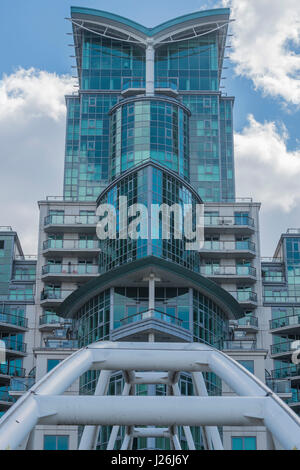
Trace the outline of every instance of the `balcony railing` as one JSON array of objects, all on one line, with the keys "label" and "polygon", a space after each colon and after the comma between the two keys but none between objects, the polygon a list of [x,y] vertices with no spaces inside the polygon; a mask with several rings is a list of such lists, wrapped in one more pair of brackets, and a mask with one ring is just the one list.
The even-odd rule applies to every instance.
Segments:
[{"label": "balcony railing", "polygon": [[206,265],[202,267],[201,268],[201,274],[205,275],[206,276],[249,276],[256,277],[256,270],[254,267],[248,266],[220,266]]},{"label": "balcony railing", "polygon": [[23,317],[23,316],[0,312],[0,323],[4,323],[20,327],[27,328],[28,324],[28,322],[27,318]]},{"label": "balcony railing", "polygon": [[271,345],[271,354],[276,354],[287,353],[291,352],[291,346],[294,341],[295,340],[288,340],[290,341],[286,341]]},{"label": "balcony railing", "polygon": [[177,92],[178,90],[178,82],[177,78],[160,78],[162,79],[157,79],[155,82],[155,88],[165,89],[169,89],[174,91]]},{"label": "balcony railing", "polygon": [[57,349],[74,349],[78,348],[78,340],[74,340],[54,339],[46,339],[45,342],[45,346],[46,348]]},{"label": "balcony railing", "polygon": [[2,337],[1,340],[4,341],[6,350],[12,351],[16,351],[24,353],[26,353],[27,347],[26,343],[23,343],[14,339],[7,339],[6,337]]},{"label": "balcony railing", "polygon": [[300,302],[300,296],[280,295],[275,295],[265,294],[264,297],[264,303],[268,303],[275,304],[273,303],[294,304],[299,304]]},{"label": "balcony railing", "polygon": [[213,250],[226,251],[250,251],[255,252],[255,245],[253,242],[249,241],[226,241],[210,240],[206,240],[204,243],[202,250],[208,250],[215,251]]},{"label": "balcony railing", "polygon": [[43,242],[43,250],[51,249],[58,250],[56,249],[73,250],[81,250],[98,249],[99,247],[99,240],[75,240],[73,239],[55,240],[50,239]]},{"label": "balcony railing", "polygon": [[270,320],[270,329],[283,328],[283,327],[292,326],[300,326],[300,315],[296,315],[292,316],[287,316],[275,319]]},{"label": "balcony railing", "polygon": [[248,340],[240,341],[234,340],[232,341],[224,341],[223,349],[234,350],[253,350],[257,349],[255,340]]},{"label": "balcony railing", "polygon": [[292,391],[292,397],[287,398],[286,402],[291,405],[296,403],[300,403],[300,390],[293,390],[292,388],[291,393]]},{"label": "balcony railing", "polygon": [[236,291],[234,292],[228,292],[239,302],[257,302],[257,295],[255,292],[251,291]]},{"label": "balcony railing", "polygon": [[271,378],[267,378],[266,381],[266,385],[277,394],[291,394],[291,386],[290,381],[286,380],[276,380]]},{"label": "balcony railing", "polygon": [[25,392],[27,391],[33,386],[35,382],[35,378],[31,377],[25,377],[23,378],[12,378],[10,382],[10,390],[13,392]]},{"label": "balcony railing", "polygon": [[99,219],[100,218],[95,215],[49,215],[44,218],[44,225],[96,225]]},{"label": "balcony railing", "polygon": [[182,327],[182,320],[181,320],[176,317],[158,310],[154,309],[150,309],[133,315],[128,316],[120,320],[121,326],[123,326],[136,322],[149,319],[156,319],[161,320],[167,323]]},{"label": "balcony railing", "polygon": [[37,255],[35,254],[26,254],[24,255],[17,255],[15,256],[15,260],[22,261],[36,261],[37,259]]},{"label": "balcony railing", "polygon": [[262,281],[265,283],[281,283],[285,282],[285,279],[283,274],[282,273],[270,274],[265,274],[263,273],[262,277]]},{"label": "balcony railing", "polygon": [[49,264],[42,267],[42,275],[50,274],[81,275],[89,274],[94,275],[99,275],[99,266],[91,264],[74,264],[70,265],[58,264]]},{"label": "balcony railing", "polygon": [[50,325],[54,324],[71,325],[72,325],[72,320],[70,319],[66,319],[57,315],[53,314],[45,314],[40,317],[39,322],[40,326],[45,325],[51,324]]},{"label": "balcony railing", "polygon": [[41,301],[46,300],[63,300],[70,295],[73,291],[74,290],[43,290],[41,293]]},{"label": "balcony railing", "polygon": [[241,326],[251,326],[258,327],[258,318],[253,316],[249,316],[251,315],[244,317],[238,320],[238,325]]},{"label": "balcony railing", "polygon": [[281,263],[283,262],[282,258],[266,257],[261,257],[261,262],[264,263]]},{"label": "balcony railing", "polygon": [[10,389],[9,387],[5,387],[0,389],[0,401],[8,402],[10,403],[14,403],[16,400],[17,399],[9,394]]},{"label": "balcony railing", "polygon": [[17,273],[13,275],[13,281],[30,281],[34,282],[35,281],[36,275],[34,274],[21,274]]},{"label": "balcony railing", "polygon": [[240,216],[242,217],[234,216],[212,216],[204,215],[204,225],[209,227],[210,226],[218,226],[222,227],[231,226],[247,226],[254,227],[254,219],[248,216]]},{"label": "balcony railing", "polygon": [[278,379],[282,379],[296,377],[300,377],[300,365],[292,364],[287,365],[287,366],[272,370],[271,373],[272,378]]},{"label": "balcony railing", "polygon": [[0,364],[0,374],[13,376],[18,377],[24,377],[25,375],[25,369],[21,367],[17,367],[16,365],[8,364]]}]

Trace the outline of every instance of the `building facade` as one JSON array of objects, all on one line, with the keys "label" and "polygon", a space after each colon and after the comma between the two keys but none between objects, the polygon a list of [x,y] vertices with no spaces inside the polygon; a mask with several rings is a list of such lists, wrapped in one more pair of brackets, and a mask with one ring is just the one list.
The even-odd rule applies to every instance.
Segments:
[{"label": "building facade", "polygon": [[[3,368],[20,368],[20,381],[12,380],[10,393],[4,388],[11,401],[76,349],[97,341],[202,342],[225,351],[264,382],[267,369],[267,383],[289,402],[298,397],[297,368],[290,365],[287,344],[300,335],[294,320],[297,316],[297,274],[299,233],[283,236],[274,259],[261,265],[259,215],[260,204],[249,199],[238,199],[235,194],[233,128],[233,98],[221,93],[221,83],[230,11],[226,9],[203,11],[177,18],[154,28],[148,28],[108,12],[75,7],[70,10],[79,91],[66,97],[67,112],[64,195],[39,202],[40,216],[37,262],[24,259],[15,233],[3,233],[21,260],[5,251],[0,287],[4,300],[3,315],[12,314],[19,304],[24,310],[24,325],[10,326],[11,330],[0,329],[1,338],[23,344],[24,334],[28,334],[30,357],[25,373],[20,356],[14,356]],[[172,214],[169,219],[170,239],[162,239],[163,220],[159,217],[153,237],[152,215],[148,216],[146,235],[134,238],[125,233],[118,218],[116,237],[99,240],[97,226],[100,206],[112,204],[119,218],[126,200],[128,206],[136,205],[149,211],[153,205],[178,205],[183,211],[185,204],[204,207],[204,240],[200,250],[186,250],[186,238],[175,239],[178,220]],[[29,447],[36,449],[76,449],[81,430],[74,427],[38,426],[30,438]],[[265,428],[226,428],[222,430],[224,448],[229,449],[266,449],[272,446]],[[98,373],[89,370],[67,393],[94,394]],[[208,392],[214,395],[231,395],[232,391],[213,374],[206,373],[205,379]],[[146,438],[133,441],[134,448],[169,448],[166,438]],[[166,386],[136,386],[136,394],[167,394]],[[112,378],[109,393],[121,394],[123,375],[117,372]],[[192,394],[193,386],[190,375],[182,375],[180,381],[181,394]],[[102,427],[96,447],[104,450],[109,440],[109,428]],[[193,435],[197,449],[205,447],[201,429],[194,428]],[[292,377],[292,392],[280,380]],[[185,436],[180,430],[181,446],[186,449]],[[13,373],[7,373],[3,381],[3,388]],[[277,302],[284,297],[283,310]],[[27,317],[31,326],[27,333]],[[20,298],[23,287],[25,298]]]}]

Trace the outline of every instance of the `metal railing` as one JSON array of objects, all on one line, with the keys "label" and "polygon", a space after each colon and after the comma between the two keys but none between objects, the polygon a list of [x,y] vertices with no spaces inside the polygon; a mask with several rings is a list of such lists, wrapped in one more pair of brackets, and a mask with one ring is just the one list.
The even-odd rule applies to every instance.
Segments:
[{"label": "metal railing", "polygon": [[26,353],[27,347],[26,343],[23,343],[14,339],[8,339],[5,337],[3,338],[2,336],[1,340],[4,341],[6,350],[22,352],[22,353]]},{"label": "metal railing", "polygon": [[231,292],[232,291],[228,292],[239,302],[257,302],[257,296],[256,292],[250,291],[237,291]]},{"label": "metal railing", "polygon": [[52,249],[66,249],[64,250],[70,249],[70,250],[74,249],[78,250],[83,249],[81,250],[98,249],[99,247],[99,240],[83,240],[69,239],[59,240],[49,239],[43,242],[43,250]]},{"label": "metal railing", "polygon": [[204,215],[204,225],[207,226],[238,226],[236,227],[243,226],[247,226],[254,227],[254,219],[248,216],[214,216]]},{"label": "metal railing", "polygon": [[50,274],[79,275],[88,274],[95,275],[99,275],[99,266],[91,264],[67,264],[69,265],[61,264],[47,264],[42,267],[42,275]]},{"label": "metal railing", "polygon": [[36,278],[36,274],[20,274],[18,273],[13,275],[13,281],[30,281],[34,282]]},{"label": "metal railing", "polygon": [[258,318],[253,316],[249,316],[251,315],[244,317],[238,320],[238,326],[251,326],[258,327]]},{"label": "metal railing", "polygon": [[9,394],[10,389],[9,387],[5,387],[0,389],[0,401],[8,402],[10,403],[14,403],[16,400],[17,399]]},{"label": "metal railing", "polygon": [[176,78],[172,78],[165,77],[155,80],[155,88],[168,89],[170,89],[176,92],[178,91],[178,79]]},{"label": "metal railing", "polygon": [[279,273],[275,275],[266,275],[263,273],[262,277],[262,281],[265,283],[281,283],[285,282],[285,279],[283,273]]},{"label": "metal railing", "polygon": [[18,377],[24,377],[25,375],[25,369],[21,367],[16,366],[15,364],[0,364],[0,374],[13,376]]},{"label": "metal railing", "polygon": [[11,226],[0,226],[0,231],[3,232],[3,231],[8,232],[6,231],[12,232],[13,230]]},{"label": "metal railing", "polygon": [[281,263],[283,262],[282,258],[266,257],[261,257],[261,262],[264,263]]},{"label": "metal railing", "polygon": [[35,378],[31,377],[25,377],[23,378],[12,378],[10,382],[10,390],[13,392],[25,392],[27,391],[33,386],[35,382]]},{"label": "metal railing", "polygon": [[284,303],[293,304],[299,304],[300,302],[300,296],[295,296],[283,295],[277,296],[279,295],[264,295],[264,303],[270,303],[272,304],[277,303],[281,303],[286,304]]},{"label": "metal railing", "polygon": [[146,83],[144,78],[140,77],[130,77],[128,78],[123,78],[122,87],[122,91],[125,91],[131,88],[136,89],[145,89]]},{"label": "metal railing", "polygon": [[57,349],[74,349],[78,348],[78,340],[55,339],[48,339],[45,339],[45,346],[46,348]]},{"label": "metal railing", "polygon": [[253,350],[257,349],[255,340],[246,340],[242,341],[234,340],[227,341],[228,340],[224,341],[223,349],[234,350]]},{"label": "metal railing", "polygon": [[282,328],[288,326],[300,326],[300,315],[293,315],[291,316],[287,316],[275,319],[270,320],[270,329]]},{"label": "metal railing", "polygon": [[289,353],[292,351],[291,346],[294,340],[288,340],[290,341],[286,341],[271,345],[271,354]]},{"label": "metal railing", "polygon": [[201,274],[208,276],[249,276],[256,277],[256,270],[254,267],[248,266],[220,266],[206,265],[201,267]]},{"label": "metal railing", "polygon": [[292,396],[288,398],[287,398],[286,402],[291,405],[291,404],[300,403],[300,390],[298,390],[292,389],[291,392],[292,392]]},{"label": "metal railing", "polygon": [[62,324],[63,325],[72,325],[72,319],[66,319],[55,314],[46,314],[39,317],[39,324],[42,325]]},{"label": "metal railing", "polygon": [[49,215],[44,218],[44,225],[96,225],[100,218],[95,215]]},{"label": "metal railing", "polygon": [[286,380],[278,380],[270,378],[266,378],[266,385],[277,394],[290,394],[291,392],[291,386],[290,381]]},{"label": "metal railing", "polygon": [[28,324],[28,319],[22,316],[3,312],[0,311],[0,323],[4,323],[8,324],[25,328],[27,328]]},{"label": "metal railing", "polygon": [[36,261],[37,259],[37,255],[35,254],[27,254],[29,255],[25,254],[27,255],[17,255],[15,256],[15,260],[26,261],[31,261],[29,260]]},{"label": "metal railing", "polygon": [[202,250],[208,250],[215,251],[213,250],[226,251],[250,251],[255,252],[255,243],[254,243],[250,241],[229,241],[209,240],[205,240],[204,243]]},{"label": "metal railing", "polygon": [[41,293],[41,300],[63,300],[71,294],[74,290],[43,290]]},{"label": "metal railing", "polygon": [[271,371],[271,377],[275,379],[282,379],[294,377],[299,376],[300,378],[300,363],[299,365],[293,364],[289,364],[289,365],[275,369]]},{"label": "metal railing", "polygon": [[139,313],[128,316],[120,320],[121,326],[127,325],[131,323],[138,322],[143,320],[152,319],[156,319],[161,320],[167,323],[182,327],[182,322],[183,321],[176,317],[156,309],[150,309]]}]

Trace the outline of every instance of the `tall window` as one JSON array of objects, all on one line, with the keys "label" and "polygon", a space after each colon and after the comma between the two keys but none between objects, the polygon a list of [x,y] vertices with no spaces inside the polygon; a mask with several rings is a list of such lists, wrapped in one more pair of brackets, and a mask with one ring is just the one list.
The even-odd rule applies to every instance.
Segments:
[{"label": "tall window", "polygon": [[69,435],[44,435],[44,450],[69,450]]},{"label": "tall window", "polygon": [[256,450],[256,437],[232,437],[232,450]]}]

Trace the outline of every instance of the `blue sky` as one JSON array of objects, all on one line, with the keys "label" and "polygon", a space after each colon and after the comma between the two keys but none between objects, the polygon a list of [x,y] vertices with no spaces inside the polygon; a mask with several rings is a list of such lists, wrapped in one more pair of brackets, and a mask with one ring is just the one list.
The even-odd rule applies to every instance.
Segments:
[{"label": "blue sky", "polygon": [[[2,45],[0,67],[0,78],[5,75],[13,77],[19,68],[27,70],[31,68],[59,75],[71,74],[71,66],[75,62],[68,56],[73,55],[73,49],[67,45],[72,43],[72,37],[65,34],[71,31],[70,23],[64,19],[70,16],[70,5],[82,6],[110,11],[130,18],[147,26],[154,26],[171,18],[198,10],[232,4],[234,17],[238,20],[231,26],[233,49],[226,50],[233,60],[226,60],[225,64],[228,68],[223,75],[227,77],[224,81],[225,92],[236,97],[235,112],[235,122],[236,142],[239,149],[237,171],[241,172],[239,187],[249,192],[264,203],[263,208],[264,221],[262,225],[264,254],[270,255],[280,234],[288,226],[300,226],[299,200],[291,195],[284,203],[274,203],[273,187],[267,191],[262,187],[255,187],[259,178],[253,177],[252,186],[244,174],[246,166],[252,166],[250,151],[256,132],[261,133],[261,154],[255,157],[261,170],[272,177],[272,162],[264,160],[263,153],[264,143],[272,142],[274,155],[280,153],[274,178],[274,185],[278,184],[278,191],[285,193],[292,187],[297,190],[296,180],[291,186],[289,181],[293,164],[297,173],[300,159],[299,128],[300,116],[299,63],[295,57],[296,69],[278,73],[278,68],[288,66],[291,54],[295,56],[300,48],[300,32],[296,24],[300,17],[300,5],[298,0],[284,0],[286,15],[283,19],[281,14],[282,0],[186,0],[152,0],[148,2],[140,0],[111,0],[107,2],[96,0],[71,1],[67,0],[0,0],[0,39]],[[14,94],[14,89],[6,86],[5,104],[9,102],[10,96]],[[281,170],[283,164],[284,181],[275,178]],[[284,44],[279,45],[280,35],[287,36]],[[259,35],[266,44],[266,50],[259,44]],[[289,31],[295,18],[295,23],[292,38]],[[254,121],[250,125],[248,115],[253,115]],[[276,54],[274,64],[272,69],[272,54]],[[253,39],[253,30],[258,37],[257,41]],[[244,58],[249,55],[249,66]],[[277,218],[277,227],[272,221]],[[236,194],[244,197],[249,194]],[[251,20],[253,24],[251,29],[249,25]],[[291,166],[286,162],[291,159]],[[35,199],[43,198],[42,194]],[[285,92],[288,87],[291,91]]]}]

